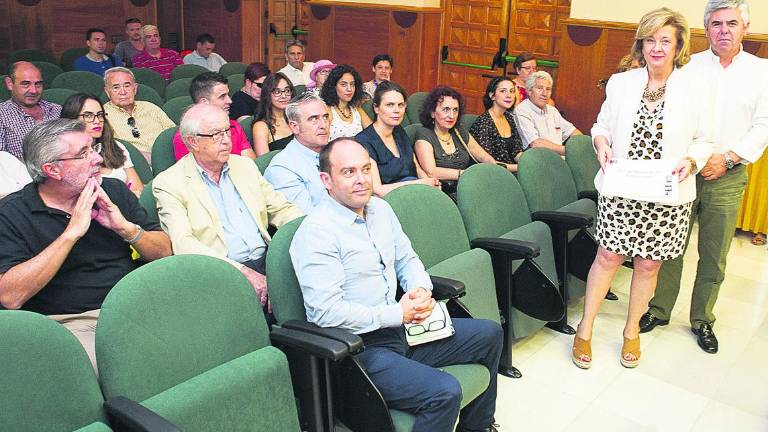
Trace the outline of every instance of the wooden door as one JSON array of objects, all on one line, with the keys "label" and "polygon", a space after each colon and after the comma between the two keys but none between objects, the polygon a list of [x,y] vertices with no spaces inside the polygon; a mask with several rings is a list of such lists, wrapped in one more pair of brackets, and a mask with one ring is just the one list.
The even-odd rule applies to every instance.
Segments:
[{"label": "wooden door", "polygon": [[267,0],[267,9],[265,14],[267,25],[267,32],[266,36],[267,40],[265,56],[266,63],[273,72],[276,72],[287,64],[285,57],[285,46],[287,41],[294,38],[291,34],[291,31],[297,22],[297,0]]}]

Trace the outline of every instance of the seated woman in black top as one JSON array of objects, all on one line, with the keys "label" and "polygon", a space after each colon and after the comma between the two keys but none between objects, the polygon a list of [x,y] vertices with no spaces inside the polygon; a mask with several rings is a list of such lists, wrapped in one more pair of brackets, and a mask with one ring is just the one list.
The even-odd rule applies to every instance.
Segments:
[{"label": "seated woman in black top", "polygon": [[232,101],[229,112],[230,119],[238,121],[248,116],[256,114],[261,94],[261,87],[266,77],[270,74],[270,70],[264,63],[251,63],[246,69],[244,75],[244,86],[231,97]]},{"label": "seated woman in black top", "polygon": [[381,197],[398,187],[408,184],[424,184],[439,188],[441,182],[435,178],[428,177],[418,165],[413,155],[413,144],[405,131],[400,125],[405,114],[406,96],[405,90],[397,84],[388,81],[380,84],[375,91],[373,101],[373,107],[378,119],[355,137],[368,151],[373,162],[371,171],[374,194]]},{"label": "seated woman in black top", "polygon": [[264,81],[262,88],[262,97],[259,104],[259,109],[252,124],[252,131],[254,151],[259,156],[273,150],[282,150],[294,138],[284,111],[293,96],[293,86],[290,80],[283,74],[278,72],[267,77]]},{"label": "seated woman in black top", "polygon": [[516,127],[512,111],[508,111],[513,107],[515,100],[515,85],[509,78],[499,77],[490,81],[482,101],[487,111],[479,116],[469,131],[471,135],[478,143],[484,149],[497,161],[512,165],[508,169],[513,172],[517,172],[517,162],[523,151],[522,141]]},{"label": "seated woman in black top", "polygon": [[443,192],[455,192],[456,182],[460,177],[463,171],[475,162],[495,163],[506,168],[511,171],[513,166],[498,162],[480,146],[469,134],[467,130],[458,126],[463,114],[464,104],[463,97],[454,88],[443,86],[438,86],[429,93],[424,101],[420,117],[422,125],[416,132],[415,152],[418,162],[427,175],[440,179],[443,184]]}]

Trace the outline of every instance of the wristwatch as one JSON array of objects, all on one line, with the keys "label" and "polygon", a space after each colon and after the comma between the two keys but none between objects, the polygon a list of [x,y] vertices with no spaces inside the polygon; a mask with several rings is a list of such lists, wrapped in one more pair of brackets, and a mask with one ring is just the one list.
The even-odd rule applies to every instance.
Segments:
[{"label": "wristwatch", "polygon": [[731,158],[728,153],[729,152],[725,152],[724,155],[724,162],[726,169],[730,170],[730,169],[734,168],[735,164],[735,163]]}]

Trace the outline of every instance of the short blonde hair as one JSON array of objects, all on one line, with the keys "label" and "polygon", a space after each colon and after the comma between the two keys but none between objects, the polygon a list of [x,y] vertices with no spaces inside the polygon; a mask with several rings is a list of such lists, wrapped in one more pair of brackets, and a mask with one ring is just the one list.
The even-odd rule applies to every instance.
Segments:
[{"label": "short blonde hair", "polygon": [[152,31],[157,31],[159,35],[159,30],[157,26],[149,24],[145,25],[141,28],[141,34],[142,40],[146,39],[147,32],[148,33]]},{"label": "short blonde hair", "polygon": [[664,7],[649,12],[643,16],[639,23],[634,42],[632,46],[631,53],[632,57],[638,61],[642,66],[646,65],[642,50],[644,39],[651,36],[660,29],[666,26],[671,26],[676,29],[677,51],[674,61],[675,67],[681,67],[690,61],[690,32],[685,17],[681,14],[668,8]]}]

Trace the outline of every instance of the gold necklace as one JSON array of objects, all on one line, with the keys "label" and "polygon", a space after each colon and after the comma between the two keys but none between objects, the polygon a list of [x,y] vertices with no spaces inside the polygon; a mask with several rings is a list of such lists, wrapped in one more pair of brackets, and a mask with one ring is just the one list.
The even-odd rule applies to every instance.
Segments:
[{"label": "gold necklace", "polygon": [[664,85],[655,90],[651,91],[647,85],[643,93],[643,98],[647,100],[652,103],[656,102],[663,98],[665,94],[666,86],[666,82]]},{"label": "gold necklace", "polygon": [[439,141],[443,143],[448,144],[451,142],[451,138],[450,131],[443,139],[435,130],[435,135],[437,136]]},{"label": "gold necklace", "polygon": [[347,114],[339,107],[336,108],[336,109],[342,117],[342,118],[346,120],[350,120],[352,117],[352,109],[351,107],[347,107],[349,110],[349,114]]}]

